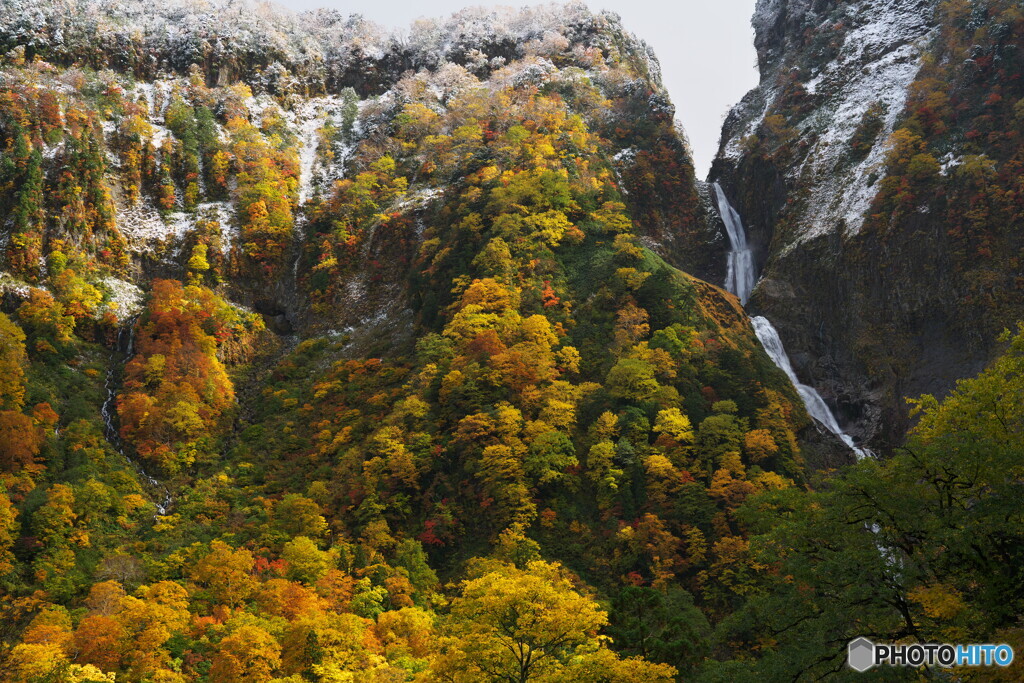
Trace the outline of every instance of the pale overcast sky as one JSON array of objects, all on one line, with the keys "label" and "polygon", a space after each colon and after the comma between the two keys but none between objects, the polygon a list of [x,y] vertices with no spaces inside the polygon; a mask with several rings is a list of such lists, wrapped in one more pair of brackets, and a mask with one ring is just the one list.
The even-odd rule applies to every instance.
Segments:
[{"label": "pale overcast sky", "polygon": [[[626,28],[650,44],[654,49],[662,66],[663,78],[693,148],[698,178],[704,178],[717,148],[722,120],[729,108],[757,83],[756,58],[750,21],[756,0],[584,0],[594,10],[612,10],[620,15]],[[467,0],[442,0],[425,3],[405,0],[276,0],[280,4],[295,11],[329,6],[345,13],[358,13],[379,24],[404,28],[420,17],[443,17],[467,6],[524,5],[547,4],[543,2],[495,2]]]}]

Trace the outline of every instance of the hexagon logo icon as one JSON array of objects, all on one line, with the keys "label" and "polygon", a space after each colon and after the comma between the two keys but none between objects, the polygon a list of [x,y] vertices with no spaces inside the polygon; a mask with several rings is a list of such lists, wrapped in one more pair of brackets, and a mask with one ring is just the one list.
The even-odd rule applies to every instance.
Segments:
[{"label": "hexagon logo icon", "polygon": [[871,641],[864,637],[860,637],[848,643],[848,665],[854,670],[858,672],[864,672],[874,666],[874,645]]}]

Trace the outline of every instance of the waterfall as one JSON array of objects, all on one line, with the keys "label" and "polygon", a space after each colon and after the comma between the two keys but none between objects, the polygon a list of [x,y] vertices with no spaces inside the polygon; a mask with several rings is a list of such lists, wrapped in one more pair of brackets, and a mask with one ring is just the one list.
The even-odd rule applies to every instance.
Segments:
[{"label": "waterfall", "polygon": [[167,514],[173,502],[173,498],[167,487],[154,477],[148,474],[140,463],[127,455],[117,426],[115,422],[117,389],[115,362],[118,352],[123,352],[123,358],[120,365],[122,371],[134,354],[135,330],[136,317],[128,320],[126,325],[120,329],[115,346],[112,352],[110,368],[107,373],[105,385],[107,396],[101,407],[101,414],[105,425],[104,433],[108,441],[133,467],[140,476],[147,481],[152,489],[159,492],[161,496],[160,502],[156,503],[158,517]]},{"label": "waterfall", "polygon": [[755,272],[752,252],[748,245],[745,232],[740,216],[727,199],[719,183],[713,183],[720,215],[725,225],[730,243],[730,250],[728,254],[725,288],[736,295],[742,304],[746,304],[755,283]]},{"label": "waterfall", "polygon": [[[800,382],[795,373],[777,331],[769,320],[761,315],[750,319],[756,336],[775,365],[782,369],[798,392],[809,414],[854,451],[859,459],[871,454],[869,450],[855,445],[852,437],[845,433],[839,425],[837,419],[816,389]],[[755,282],[755,276],[752,255],[739,214],[729,202],[718,182],[713,183],[720,215],[725,225],[730,243],[725,289],[735,294],[745,305]]]},{"label": "waterfall", "polygon": [[834,415],[816,389],[799,381],[795,374],[777,331],[768,319],[762,316],[756,316],[750,319],[755,333],[768,355],[777,366],[785,372],[801,397],[809,414],[850,447],[860,457],[870,454],[867,450],[856,446],[852,438],[841,429]]}]

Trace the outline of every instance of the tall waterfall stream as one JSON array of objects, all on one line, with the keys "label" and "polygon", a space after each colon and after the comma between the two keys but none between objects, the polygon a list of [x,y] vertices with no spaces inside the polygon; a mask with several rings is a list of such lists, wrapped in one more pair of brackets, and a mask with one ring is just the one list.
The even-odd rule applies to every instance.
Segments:
[{"label": "tall waterfall stream", "polygon": [[[855,445],[853,438],[842,430],[835,416],[819,393],[814,387],[801,383],[796,375],[777,331],[769,320],[761,315],[750,318],[755,333],[765,350],[776,366],[783,370],[798,392],[809,414],[829,431],[850,447],[859,458],[872,454],[869,450]],[[746,304],[757,278],[752,254],[740,216],[728,200],[717,181],[713,186],[720,215],[725,225],[730,244],[727,267],[726,289],[737,296],[742,304]]]}]

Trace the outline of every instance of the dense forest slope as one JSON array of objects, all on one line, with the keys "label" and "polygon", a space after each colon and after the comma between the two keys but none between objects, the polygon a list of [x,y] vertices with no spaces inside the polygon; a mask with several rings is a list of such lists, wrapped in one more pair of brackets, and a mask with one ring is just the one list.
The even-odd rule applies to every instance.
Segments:
[{"label": "dense forest slope", "polygon": [[[714,242],[687,152],[649,51],[608,16],[574,6],[517,13],[468,11],[445,22],[420,22],[403,41],[361,21],[320,13],[295,16],[246,5],[171,5],[160,10],[124,3],[7,3],[0,19],[3,257],[2,478],[3,666],[10,680],[334,680],[479,679],[515,669],[517,680],[661,680],[699,665],[712,614],[727,608],[734,590],[730,577],[747,546],[734,510],[753,492],[790,487],[807,478],[797,434],[810,423],[791,386],[764,354],[735,298],[673,267]],[[635,609],[655,610],[676,629],[659,646],[635,629]],[[507,623],[507,611],[542,610],[540,622]],[[509,639],[534,654],[509,657]]]},{"label": "dense forest slope", "polygon": [[20,682],[489,681],[601,682],[786,680],[842,673],[846,641],[855,637],[1021,642],[1022,334],[989,344],[1004,354],[943,402],[923,395],[907,449],[859,462],[818,432],[790,381],[765,354],[738,299],[720,289],[726,247],[705,186],[699,184],[652,54],[612,16],[571,5],[516,11],[469,10],[393,34],[361,20],[323,11],[298,15],[249,3],[0,0],[0,679]]},{"label": "dense forest slope", "polygon": [[904,397],[926,392],[947,393],[956,379],[976,372],[996,354],[998,334],[1024,316],[1022,196],[1019,181],[1024,143],[1021,136],[1022,58],[1020,46],[1024,22],[1019,3],[916,0],[833,2],[763,0],[753,18],[762,80],[729,115],[711,178],[721,181],[747,223],[763,275],[749,308],[767,314],[783,334],[802,378],[823,390],[852,432],[880,449],[901,441],[909,419]]}]

